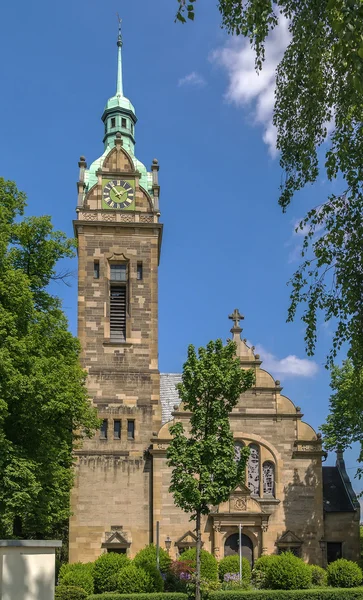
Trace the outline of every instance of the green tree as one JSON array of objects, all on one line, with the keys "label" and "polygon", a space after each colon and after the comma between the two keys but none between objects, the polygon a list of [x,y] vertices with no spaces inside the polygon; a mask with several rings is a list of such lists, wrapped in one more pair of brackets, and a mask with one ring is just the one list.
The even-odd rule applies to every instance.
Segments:
[{"label": "green tree", "polygon": [[[302,319],[305,325],[307,354],[312,355],[315,351],[319,319],[333,320],[335,331],[327,362],[331,366],[338,350],[347,341],[348,353],[356,369],[363,366],[363,70],[363,1],[357,0],[217,0],[222,24],[228,33],[245,36],[256,53],[256,69],[262,69],[265,56],[265,41],[270,31],[275,28],[281,18],[288,18],[291,40],[277,68],[274,120],[277,130],[277,146],[284,175],[280,191],[279,203],[285,211],[297,191],[316,181],[320,173],[330,182],[336,181],[337,192],[327,196],[303,218],[299,227],[306,232],[303,245],[303,261],[291,280],[292,289],[288,320],[294,320],[299,307],[303,307]],[[194,19],[196,3],[188,0],[177,0],[178,20]]]},{"label": "green tree", "polygon": [[52,279],[60,277],[56,272],[56,260],[74,255],[74,242],[52,228],[49,217],[23,218],[26,196],[12,183],[0,178],[0,514],[0,535],[7,538],[15,536],[45,538],[60,535],[69,516],[69,496],[73,481],[73,449],[86,436],[92,436],[99,422],[88,399],[85,384],[85,374],[79,364],[80,343],[68,331],[68,325],[59,299],[49,293],[48,285]]},{"label": "green tree", "polygon": [[248,456],[248,448],[243,448],[239,461],[235,461],[235,453],[233,435],[230,429],[229,414],[236,405],[241,394],[252,386],[254,379],[253,372],[241,369],[239,360],[235,355],[236,348],[235,343],[230,341],[224,347],[221,340],[209,342],[206,348],[199,348],[198,355],[193,346],[189,345],[187,360],[183,366],[182,383],[178,385],[179,394],[185,410],[191,412],[190,427],[187,433],[180,421],[169,427],[173,437],[167,452],[168,465],[172,468],[170,491],[173,495],[175,504],[191,515],[190,519],[196,521],[197,552],[196,561],[196,600],[200,599],[201,516],[209,514],[211,506],[227,500],[232,489],[243,480],[245,467]]},{"label": "green tree", "polygon": [[[325,424],[321,428],[324,434],[324,444],[327,450],[335,450],[339,449],[343,450],[356,441],[360,444],[360,451],[358,461],[362,463],[363,457],[363,371],[354,369],[352,362],[349,360],[345,360],[341,367],[335,366],[331,369],[331,386],[333,393],[330,397],[330,413]],[[359,468],[357,473],[361,475],[363,469]]]}]

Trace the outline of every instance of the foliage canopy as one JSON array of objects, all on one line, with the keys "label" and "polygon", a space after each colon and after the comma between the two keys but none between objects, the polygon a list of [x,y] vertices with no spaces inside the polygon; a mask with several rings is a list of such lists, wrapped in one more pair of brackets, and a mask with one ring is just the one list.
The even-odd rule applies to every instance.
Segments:
[{"label": "foliage canopy", "polygon": [[74,242],[60,232],[53,231],[49,216],[23,218],[26,197],[18,191],[15,184],[0,178],[0,511],[1,515],[0,536],[6,538],[17,536],[41,539],[60,535],[69,516],[69,496],[73,481],[73,449],[84,436],[91,436],[98,425],[96,415],[89,402],[85,385],[85,375],[79,364],[80,347],[77,339],[69,333],[67,321],[58,298],[49,293],[48,285],[52,279],[59,277],[56,272],[56,261],[74,255]]},{"label": "foliage canopy", "polygon": [[[290,41],[277,68],[274,121],[277,131],[277,148],[280,152],[280,162],[284,175],[280,190],[279,203],[285,212],[297,191],[317,181],[320,175],[329,182],[335,182],[336,192],[331,193],[305,215],[298,227],[305,233],[302,255],[303,261],[291,279],[292,291],[288,319],[293,320],[300,305],[305,307],[302,319],[306,328],[305,342],[308,354],[313,355],[316,345],[319,318],[333,322],[335,330],[326,365],[332,365],[337,352],[346,341],[349,346],[349,355],[355,368],[363,366],[363,276],[363,3],[358,0],[218,0],[218,5],[223,27],[230,33],[248,38],[255,53],[257,70],[262,69],[265,56],[265,43],[268,35],[278,24],[281,19],[288,19]],[[194,19],[197,2],[190,0],[177,0],[177,20],[185,22],[186,18]]]}]

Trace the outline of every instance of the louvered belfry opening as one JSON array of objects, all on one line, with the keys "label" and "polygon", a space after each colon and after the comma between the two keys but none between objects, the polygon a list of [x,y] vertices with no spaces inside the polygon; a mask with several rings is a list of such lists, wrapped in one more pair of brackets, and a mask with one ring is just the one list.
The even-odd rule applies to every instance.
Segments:
[{"label": "louvered belfry opening", "polygon": [[123,264],[115,264],[110,266],[110,277],[111,281],[110,296],[110,340],[117,342],[126,342],[126,326],[127,304],[127,266]]}]

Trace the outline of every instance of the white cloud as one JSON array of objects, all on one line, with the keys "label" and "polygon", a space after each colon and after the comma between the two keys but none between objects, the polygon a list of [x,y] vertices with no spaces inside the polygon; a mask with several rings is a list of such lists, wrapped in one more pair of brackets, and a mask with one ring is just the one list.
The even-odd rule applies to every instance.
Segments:
[{"label": "white cloud", "polygon": [[258,344],[255,349],[255,352],[259,354],[263,363],[263,367],[274,376],[291,377],[312,377],[316,375],[319,367],[314,361],[307,359],[301,359],[294,355],[289,355],[284,358],[279,359],[274,355],[266,350],[263,346]]},{"label": "white cloud", "polygon": [[207,84],[205,80],[201,75],[194,71],[189,74],[179,79],[178,84],[179,88],[181,86],[188,85],[196,87],[201,87]]},{"label": "white cloud", "polygon": [[229,79],[229,83],[225,96],[227,101],[238,106],[252,106],[255,122],[264,126],[263,140],[267,145],[272,156],[276,156],[276,130],[272,123],[272,118],[274,103],[276,69],[290,40],[290,35],[288,29],[288,21],[280,15],[278,26],[270,34],[266,42],[266,58],[261,71],[257,73],[255,69],[255,53],[251,48],[248,40],[237,37],[230,40],[221,48],[212,53],[210,58],[226,70]]}]

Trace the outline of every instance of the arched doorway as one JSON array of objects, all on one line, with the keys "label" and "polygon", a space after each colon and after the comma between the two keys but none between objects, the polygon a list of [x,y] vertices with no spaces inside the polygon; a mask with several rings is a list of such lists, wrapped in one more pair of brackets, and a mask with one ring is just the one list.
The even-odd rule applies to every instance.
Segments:
[{"label": "arched doorway", "polygon": [[[229,556],[239,554],[239,533],[234,533],[227,537],[224,547],[224,556]],[[253,564],[253,545],[251,539],[246,535],[242,533],[242,556],[246,558],[250,563],[252,567]]]}]

